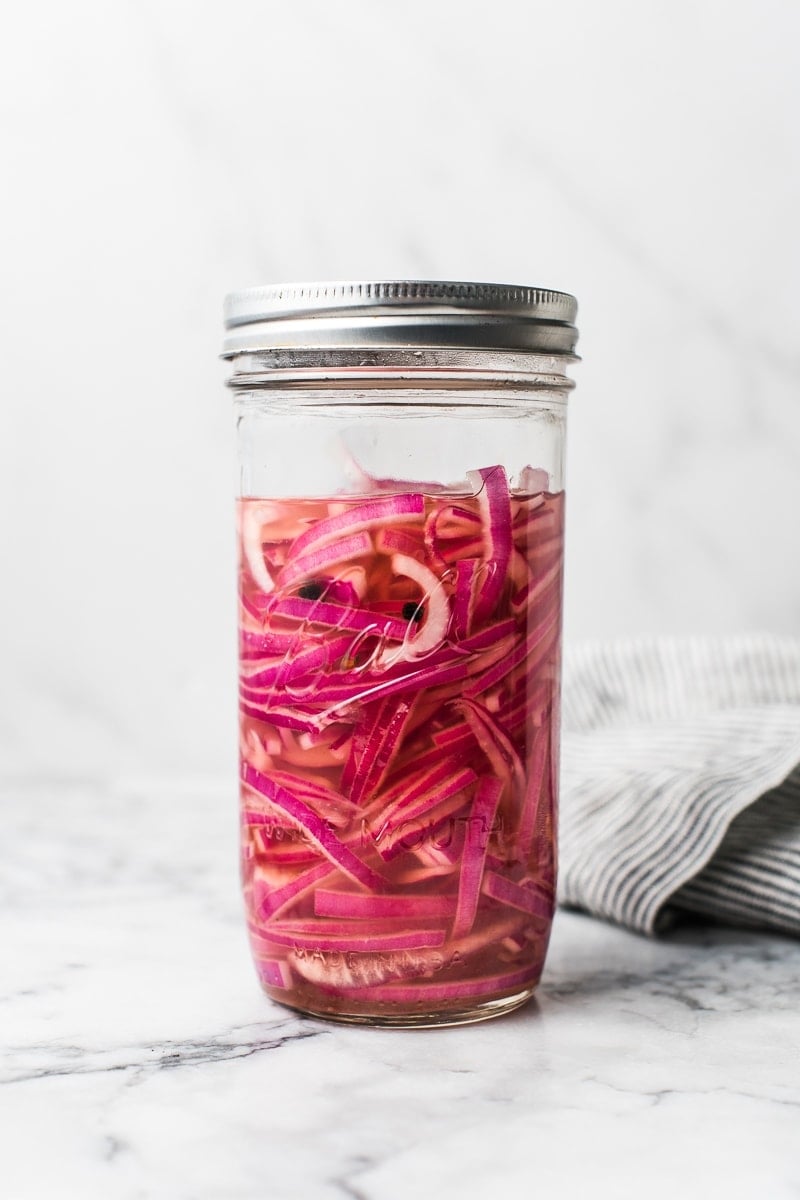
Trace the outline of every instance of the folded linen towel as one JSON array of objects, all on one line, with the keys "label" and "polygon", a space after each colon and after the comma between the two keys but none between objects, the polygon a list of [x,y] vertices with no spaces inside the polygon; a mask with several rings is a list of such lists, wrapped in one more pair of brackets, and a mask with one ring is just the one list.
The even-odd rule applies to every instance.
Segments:
[{"label": "folded linen towel", "polygon": [[683,910],[742,924],[800,935],[800,639],[755,635],[723,638],[648,638],[584,644],[566,652],[564,667],[559,901],[648,934],[661,931]]}]

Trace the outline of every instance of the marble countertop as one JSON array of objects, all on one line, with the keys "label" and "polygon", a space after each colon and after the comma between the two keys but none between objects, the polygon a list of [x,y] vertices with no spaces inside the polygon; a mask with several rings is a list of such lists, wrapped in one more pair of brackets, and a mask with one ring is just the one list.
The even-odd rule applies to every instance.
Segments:
[{"label": "marble countertop", "polygon": [[238,900],[232,799],[223,789],[162,786],[134,787],[18,787],[5,793],[1,1022],[0,1155],[3,1200],[69,1199],[146,1200],[399,1200],[411,1197],[560,1196],[797,1200],[800,1193],[800,945],[787,939],[704,927],[685,928],[655,943],[573,913],[559,913],[539,999],[524,1010],[495,1022],[449,1030],[389,1031],[342,1027],[297,1017],[261,996],[249,963]]}]

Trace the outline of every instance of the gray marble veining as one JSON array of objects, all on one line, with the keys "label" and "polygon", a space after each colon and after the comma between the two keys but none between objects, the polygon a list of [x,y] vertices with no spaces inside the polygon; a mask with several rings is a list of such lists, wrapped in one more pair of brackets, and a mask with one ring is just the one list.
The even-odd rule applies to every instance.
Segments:
[{"label": "gray marble veining", "polygon": [[[800,1195],[800,946],[786,939],[693,926],[654,943],[572,913],[560,913],[537,1003],[493,1025],[427,1032],[356,1031],[298,1017],[265,1001],[251,972],[238,897],[234,796],[186,780],[235,778],[232,432],[217,356],[223,292],[281,278],[426,277],[513,280],[573,290],[580,300],[581,347],[569,447],[566,636],[798,629],[796,513],[800,507],[798,377],[800,155],[797,136],[799,10],[791,5],[596,5],[407,5],[288,3],[69,5],[47,0],[6,13],[0,79],[4,150],[2,326],[5,334],[0,543],[0,778],[5,779],[0,842],[0,1198],[10,1200],[391,1200],[554,1195],[561,1200],[797,1200]],[[132,788],[91,782],[137,775],[185,781]]]},{"label": "gray marble veining", "polygon": [[687,925],[662,942],[645,940],[575,913],[559,913],[544,982],[529,1008],[493,1023],[451,1030],[394,1032],[341,1027],[291,1014],[261,996],[250,967],[239,906],[232,797],[210,790],[28,787],[6,795],[13,818],[3,847],[14,872],[4,895],[4,966],[0,1016],[4,1051],[0,1073],[0,1131],[4,1200],[47,1200],[51,1197],[194,1200],[399,1200],[410,1195],[468,1197],[540,1192],[621,1200],[634,1196],[789,1200],[798,1196],[800,1108],[800,945],[787,939]]}]

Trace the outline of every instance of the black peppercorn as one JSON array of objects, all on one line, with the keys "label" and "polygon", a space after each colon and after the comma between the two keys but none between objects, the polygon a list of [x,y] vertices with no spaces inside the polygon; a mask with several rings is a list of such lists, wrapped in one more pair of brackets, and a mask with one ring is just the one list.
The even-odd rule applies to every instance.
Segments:
[{"label": "black peppercorn", "polygon": [[316,600],[320,598],[324,591],[324,587],[319,581],[310,581],[300,587],[298,594],[301,598],[311,600]]}]

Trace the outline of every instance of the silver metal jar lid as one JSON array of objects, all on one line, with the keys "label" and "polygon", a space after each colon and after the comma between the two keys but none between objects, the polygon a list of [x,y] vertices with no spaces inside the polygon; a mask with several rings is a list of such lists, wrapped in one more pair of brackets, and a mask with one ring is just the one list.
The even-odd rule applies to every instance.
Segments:
[{"label": "silver metal jar lid", "polygon": [[456,348],[573,356],[578,334],[575,324],[577,301],[569,294],[533,287],[467,282],[401,280],[278,284],[244,290],[227,295],[224,312],[227,334],[223,346],[223,358],[275,349],[352,348]]}]

